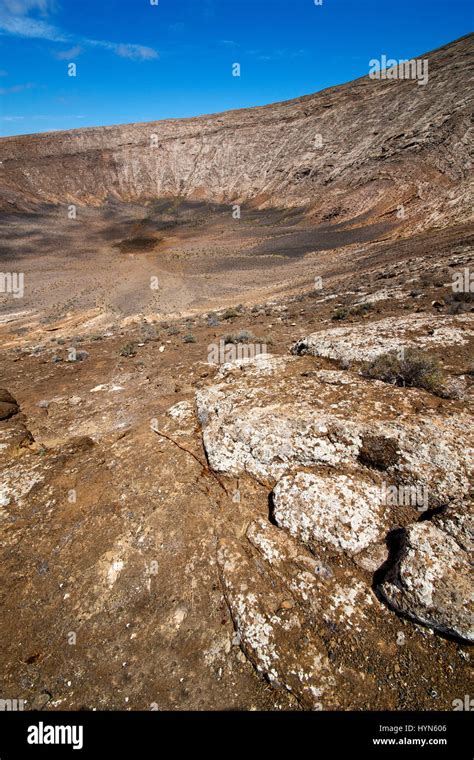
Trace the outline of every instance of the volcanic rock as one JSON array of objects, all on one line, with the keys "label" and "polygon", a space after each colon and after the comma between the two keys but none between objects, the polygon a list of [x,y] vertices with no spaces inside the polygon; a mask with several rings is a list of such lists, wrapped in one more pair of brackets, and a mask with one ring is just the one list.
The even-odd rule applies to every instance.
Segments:
[{"label": "volcanic rock", "polygon": [[364,480],[360,473],[354,478],[344,474],[340,475],[330,474],[325,476],[302,472],[281,478],[273,491],[273,516],[277,524],[305,543],[311,545],[321,543],[337,551],[344,551],[354,555],[382,537],[386,523],[382,499],[373,482]]},{"label": "volcanic rock", "polygon": [[474,641],[474,594],[472,588],[472,569],[468,554],[455,539],[429,522],[421,522],[407,528],[401,554],[390,571],[389,577],[379,585],[379,590],[395,609],[415,620],[447,634],[453,635],[470,641]]}]

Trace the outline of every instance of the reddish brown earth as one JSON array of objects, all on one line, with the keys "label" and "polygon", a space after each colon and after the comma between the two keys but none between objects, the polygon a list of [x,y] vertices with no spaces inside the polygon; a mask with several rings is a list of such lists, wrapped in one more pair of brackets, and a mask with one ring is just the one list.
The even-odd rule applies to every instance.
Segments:
[{"label": "reddish brown earth", "polygon": [[[287,103],[195,119],[2,139],[0,143],[1,271],[25,273],[25,296],[0,293],[1,384],[12,396],[0,396],[0,527],[2,560],[0,698],[26,699],[28,709],[393,709],[448,710],[470,690],[468,618],[473,609],[466,578],[473,514],[466,462],[472,449],[472,290],[454,293],[453,277],[473,270],[469,188],[469,75],[472,58],[472,35],[430,54],[430,82],[361,80]],[[430,485],[427,511],[400,504],[369,520],[380,532],[359,552],[362,528],[347,528],[342,552],[315,528],[310,539],[302,532],[305,491],[278,505],[285,477],[345,479],[350,495],[382,482]],[[361,375],[363,361],[381,341],[382,348],[412,346],[438,363],[441,381],[428,387],[398,387]],[[208,362],[209,347],[244,330],[275,357],[264,368],[253,362],[222,367]],[[368,496],[357,502],[362,526],[374,505]],[[302,337],[311,350],[289,354]],[[326,501],[325,529],[336,518]],[[68,219],[68,205],[77,204],[77,219]],[[329,430],[314,444],[315,428]],[[311,149],[320,132],[324,147]]]}]

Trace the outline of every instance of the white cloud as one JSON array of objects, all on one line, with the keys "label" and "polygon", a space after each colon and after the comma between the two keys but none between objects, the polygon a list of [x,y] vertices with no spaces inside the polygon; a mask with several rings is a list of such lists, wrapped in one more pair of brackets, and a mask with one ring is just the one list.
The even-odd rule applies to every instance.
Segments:
[{"label": "white cloud", "polygon": [[33,88],[35,85],[32,83],[28,83],[24,84],[15,85],[7,88],[0,88],[0,95],[15,94]]},{"label": "white cloud", "polygon": [[67,37],[57,28],[44,21],[24,16],[16,16],[2,13],[0,8],[0,30],[12,36],[30,38],[38,38],[58,42],[66,41]]},{"label": "white cloud", "polygon": [[108,41],[87,39],[82,41],[86,45],[103,48],[110,51],[123,58],[127,58],[133,60],[150,60],[158,58],[158,53],[152,48],[136,44],[122,43],[116,43]]},{"label": "white cloud", "polygon": [[5,9],[9,14],[19,15],[23,15],[33,10],[38,10],[42,13],[45,14],[54,10],[55,4],[54,0],[0,0],[0,10]]},{"label": "white cloud", "polygon": [[79,56],[83,52],[83,48],[79,45],[74,46],[74,47],[55,53],[55,57],[59,60],[70,60]]},{"label": "white cloud", "polygon": [[119,44],[115,46],[115,51],[120,57],[127,58],[134,60],[150,60],[158,58],[158,53],[152,48],[140,45],[130,44]]},{"label": "white cloud", "polygon": [[152,48],[138,44],[126,43],[118,43],[105,40],[95,40],[81,37],[67,33],[44,20],[28,14],[38,12],[44,16],[54,11],[56,5],[55,0],[0,0],[0,33],[16,37],[42,39],[54,42],[68,42],[73,44],[74,55],[69,51],[64,51],[57,54],[58,59],[77,56],[82,50],[82,46],[97,47],[110,51],[120,57],[140,61],[146,61],[158,58],[158,52]]}]

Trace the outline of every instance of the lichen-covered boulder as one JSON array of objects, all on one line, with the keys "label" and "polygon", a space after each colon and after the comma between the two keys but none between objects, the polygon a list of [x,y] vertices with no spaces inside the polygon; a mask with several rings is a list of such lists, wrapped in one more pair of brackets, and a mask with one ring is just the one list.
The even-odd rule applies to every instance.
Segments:
[{"label": "lichen-covered boulder", "polygon": [[375,487],[373,483],[359,474],[356,478],[343,474],[317,474],[301,472],[293,475],[283,477],[273,490],[273,517],[279,526],[289,531],[292,536],[311,546],[321,543],[333,550],[356,554],[381,538],[386,524],[385,509],[383,505],[380,490]]},{"label": "lichen-covered boulder", "polygon": [[410,526],[406,529],[399,555],[395,560],[386,577],[379,585],[379,590],[392,607],[411,618],[444,633],[456,636],[474,642],[474,594],[472,582],[472,567],[467,553],[453,537],[429,521],[423,521]]},{"label": "lichen-covered boulder", "polygon": [[401,346],[406,348],[413,347],[424,350],[439,346],[467,343],[473,332],[474,323],[470,315],[458,316],[445,316],[438,318],[434,326],[432,317],[411,315],[404,317],[389,317],[372,322],[331,328],[312,333],[296,342],[292,348],[292,353],[299,355],[310,354],[345,361],[361,361],[370,360],[390,351],[399,351]]},{"label": "lichen-covered boulder", "polygon": [[[203,440],[210,466],[217,472],[238,476],[245,472],[272,487],[283,476],[305,468],[312,469],[327,465],[342,473],[358,467],[374,471],[383,472],[387,487],[393,484],[414,492],[412,507],[420,511],[465,498],[469,491],[469,472],[474,453],[470,429],[471,417],[458,409],[455,414],[439,414],[436,401],[422,390],[400,388],[378,381],[368,380],[349,372],[314,368],[311,357],[265,357],[259,361],[221,366],[213,384],[196,392],[197,415],[201,424]],[[427,407],[427,415],[419,415],[420,403]]]}]

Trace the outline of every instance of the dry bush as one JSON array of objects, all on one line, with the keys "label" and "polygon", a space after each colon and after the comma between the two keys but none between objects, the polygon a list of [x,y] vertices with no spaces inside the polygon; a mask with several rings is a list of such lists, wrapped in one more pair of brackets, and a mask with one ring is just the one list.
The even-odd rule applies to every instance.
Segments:
[{"label": "dry bush", "polygon": [[383,381],[395,385],[405,387],[416,387],[424,389],[437,395],[446,395],[445,376],[437,360],[415,349],[407,349],[402,357],[394,350],[378,356],[370,362],[365,362],[362,368],[362,374],[366,377]]}]

